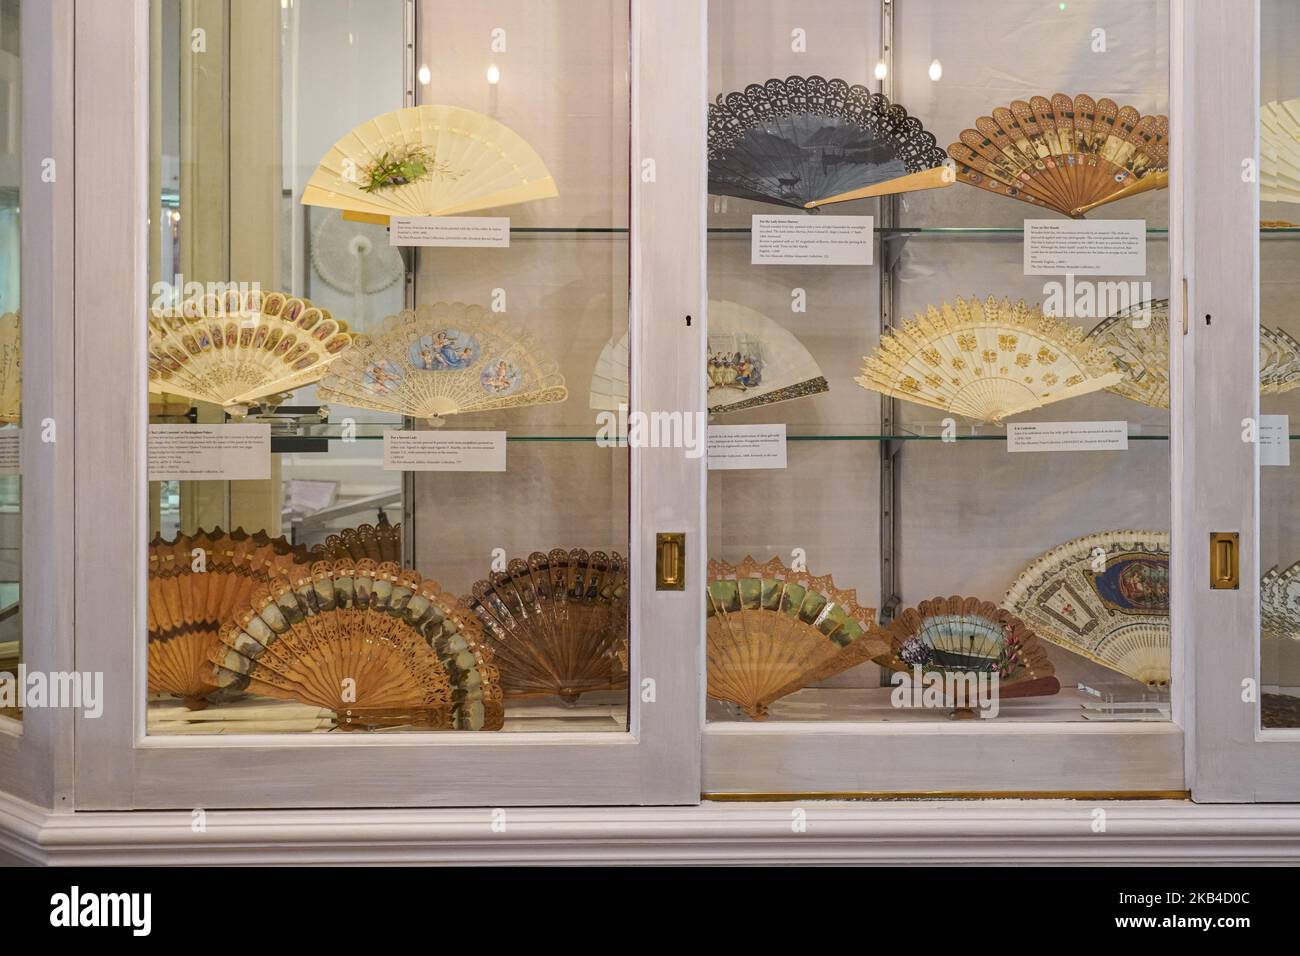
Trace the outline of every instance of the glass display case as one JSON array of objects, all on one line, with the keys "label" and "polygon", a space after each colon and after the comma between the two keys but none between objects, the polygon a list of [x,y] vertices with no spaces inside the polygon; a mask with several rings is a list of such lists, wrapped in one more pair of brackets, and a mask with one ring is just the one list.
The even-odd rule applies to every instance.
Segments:
[{"label": "glass display case", "polygon": [[[0,315],[21,262],[23,472],[0,483],[0,661],[43,668],[103,675],[102,714],[39,709],[5,721],[0,766],[43,767],[27,792],[45,806],[81,811],[674,806],[833,797],[1000,796],[1294,801],[1296,675],[1288,425],[1300,331],[1290,315],[1300,121],[1294,78],[1299,29],[1288,3],[1262,2],[1258,20],[1217,4],[926,0],[500,0],[468,6],[436,0],[110,0],[92,5],[53,0],[21,34],[45,38],[34,70],[23,45],[21,163],[0,164],[0,244],[10,178],[22,185],[21,239],[0,265]],[[5,611],[20,580],[41,627]],[[10,49],[11,3],[0,5],[0,65]]]}]

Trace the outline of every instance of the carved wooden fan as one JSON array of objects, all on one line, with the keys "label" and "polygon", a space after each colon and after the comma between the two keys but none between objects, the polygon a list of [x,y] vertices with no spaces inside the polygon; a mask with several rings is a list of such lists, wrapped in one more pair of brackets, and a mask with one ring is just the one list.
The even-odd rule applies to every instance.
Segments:
[{"label": "carved wooden fan", "polygon": [[830,575],[816,577],[804,571],[792,571],[775,558],[762,565],[747,556],[738,567],[716,560],[709,562],[709,582],[706,603],[708,696],[735,703],[752,719],[763,720],[772,702],[887,652],[888,648],[876,625],[876,609],[858,606],[854,589],[837,589]]},{"label": "carved wooden fan", "polygon": [[785,79],[774,78],[719,97],[709,108],[709,193],[813,210],[825,204],[951,185],[955,178],[933,136],[901,106],[862,86],[818,76],[791,76]]},{"label": "carved wooden fan", "polygon": [[538,154],[522,137],[492,117],[466,109],[444,105],[426,105],[389,112],[360,124],[336,143],[322,159],[304,191],[302,203],[374,215],[415,217],[446,216],[558,196],[555,182]]},{"label": "carved wooden fan", "polygon": [[487,644],[492,647],[507,697],[554,695],[573,705],[582,693],[627,688],[627,564],[620,554],[557,549],[545,554],[536,551],[526,560],[512,559],[506,569],[474,584],[465,604],[482,625]]},{"label": "carved wooden fan", "polygon": [[[1108,387],[1109,391],[1153,407],[1169,408],[1169,328],[1168,299],[1162,299],[1138,304],[1122,310],[1102,320],[1085,338],[1085,343],[1105,351],[1122,375],[1120,381]],[[1261,391],[1265,393],[1286,392],[1300,386],[1300,344],[1285,332],[1260,326],[1260,367]]]},{"label": "carved wooden fan", "polygon": [[875,661],[890,670],[913,673],[915,668],[957,674],[999,674],[998,696],[1002,699],[1056,694],[1060,686],[1043,644],[1025,621],[985,600],[957,596],[935,598],[903,611],[886,628],[890,644],[888,652]]},{"label": "carved wooden fan", "polygon": [[957,179],[985,190],[1077,218],[1102,205],[1168,184],[1168,117],[1144,115],[1131,106],[1120,107],[1112,100],[1056,93],[1050,99],[1036,95],[1027,102],[1017,100],[977,120],[974,129],[965,129],[947,152],[957,163]]},{"label": "carved wooden fan", "polygon": [[391,525],[381,511],[381,516],[377,525],[363,524],[356,528],[349,528],[327,537],[326,541],[310,549],[312,561],[349,559],[356,561],[367,559],[382,563],[386,562],[401,563],[402,524]]},{"label": "carved wooden fan", "polygon": [[[710,414],[733,412],[829,391],[827,380],[809,350],[790,332],[768,316],[729,300],[708,300],[708,358],[705,372]],[[628,402],[628,338],[626,334],[617,342],[606,344],[592,377],[589,402],[594,409],[614,410]]]},{"label": "carved wooden fan", "polygon": [[1000,305],[992,295],[982,304],[975,298],[928,307],[927,312],[882,335],[881,344],[866,360],[862,375],[855,379],[861,387],[983,422],[999,422],[1012,415],[1114,385],[1122,378],[1104,352],[1082,342],[1083,330],[1043,314],[1038,306],[1030,310],[1022,300],[1013,306],[1005,298]]},{"label": "carved wooden fan", "polygon": [[1170,677],[1169,571],[1169,533],[1125,530],[1100,532],[1073,539],[1040,556],[1023,571],[1002,602],[1004,608],[1020,617],[1046,640],[1153,687],[1167,687]]},{"label": "carved wooden fan", "polygon": [[362,560],[319,561],[308,567],[293,567],[269,588],[260,589],[236,619],[221,630],[218,646],[208,655],[216,685],[279,699],[292,699],[334,711],[339,729],[365,729],[408,725],[433,730],[493,730],[501,728],[504,716],[492,653],[482,644],[477,623],[457,612],[455,599],[414,571],[403,571],[395,564]]},{"label": "carved wooden fan", "polygon": [[1260,201],[1265,202],[1281,202],[1300,203],[1300,98],[1267,103],[1261,107],[1260,147],[1261,151],[1260,186]]},{"label": "carved wooden fan", "polygon": [[21,339],[21,320],[17,313],[7,313],[0,317],[0,424],[17,424],[21,418],[21,380],[22,362]]},{"label": "carved wooden fan", "polygon": [[179,696],[190,709],[203,709],[218,687],[206,671],[206,661],[220,630],[249,599],[257,588],[264,587],[282,570],[308,562],[307,552],[288,543],[283,537],[271,538],[261,532],[249,536],[242,528],[228,534],[219,528],[209,532],[201,530],[193,535],[180,535],[170,542],[157,537],[149,544],[148,607],[148,688],[151,693],[162,692]]},{"label": "carved wooden fan", "polygon": [[345,323],[307,301],[280,293],[250,292],[243,298],[233,289],[222,296],[211,295],[186,302],[181,309],[153,309],[150,314],[148,340],[149,390],[221,405],[236,413],[268,397],[278,396],[318,380],[332,361],[349,348],[352,338]]},{"label": "carved wooden fan", "polygon": [[568,394],[556,363],[545,355],[521,327],[505,321],[497,322],[482,308],[461,303],[439,303],[388,317],[374,336],[358,336],[354,347],[331,366],[316,393],[322,400],[441,422],[447,415],[563,402]]}]

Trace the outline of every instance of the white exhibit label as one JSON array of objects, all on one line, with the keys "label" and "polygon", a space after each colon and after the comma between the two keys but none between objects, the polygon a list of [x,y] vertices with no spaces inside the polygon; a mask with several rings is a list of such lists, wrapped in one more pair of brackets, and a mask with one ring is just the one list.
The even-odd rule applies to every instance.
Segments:
[{"label": "white exhibit label", "polygon": [[1025,275],[1081,274],[1122,276],[1146,274],[1146,220],[1087,220],[1025,219],[1024,223],[1023,244],[1023,270]]},{"label": "white exhibit label", "polygon": [[757,425],[709,425],[708,431],[707,467],[711,470],[782,469],[787,468],[786,442],[786,426],[782,424],[761,424]]},{"label": "white exhibit label", "polygon": [[1105,451],[1128,450],[1128,424],[1124,421],[1076,421],[1072,422],[1051,422],[1011,423],[1007,425],[1007,452],[1038,452]]},{"label": "white exhibit label", "polygon": [[752,219],[751,240],[751,264],[776,265],[872,265],[874,220],[872,216],[753,215]]},{"label": "white exhibit label", "polygon": [[384,469],[398,471],[506,472],[506,431],[412,431],[386,430],[384,434]]},{"label": "white exhibit label", "polygon": [[1289,441],[1289,416],[1284,414],[1269,414],[1259,416],[1258,438],[1260,466],[1275,466],[1290,467]]},{"label": "white exhibit label", "polygon": [[391,217],[389,230],[390,246],[504,248],[510,245],[510,217],[472,217],[448,216],[444,217]]},{"label": "white exhibit label", "polygon": [[0,475],[17,475],[21,473],[21,429],[15,427],[0,429]]},{"label": "white exhibit label", "polygon": [[271,437],[269,424],[174,424],[170,425],[150,425],[148,433],[148,480],[153,481],[198,480],[263,480],[271,477]]}]

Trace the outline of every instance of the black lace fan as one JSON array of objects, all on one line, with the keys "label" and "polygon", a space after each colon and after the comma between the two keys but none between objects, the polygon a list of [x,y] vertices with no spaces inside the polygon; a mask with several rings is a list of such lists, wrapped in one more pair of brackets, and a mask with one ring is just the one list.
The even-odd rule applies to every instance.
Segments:
[{"label": "black lace fan", "polygon": [[809,209],[830,203],[952,185],[956,178],[936,140],[914,116],[882,95],[840,79],[793,76],[783,80],[776,78],[719,97],[709,109],[709,193]]}]

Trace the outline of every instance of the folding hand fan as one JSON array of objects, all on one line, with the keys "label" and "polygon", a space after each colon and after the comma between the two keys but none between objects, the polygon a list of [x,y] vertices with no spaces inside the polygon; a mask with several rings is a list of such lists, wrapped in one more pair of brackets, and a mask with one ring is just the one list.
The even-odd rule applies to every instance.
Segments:
[{"label": "folding hand fan", "polygon": [[289,570],[269,588],[259,589],[236,619],[221,630],[218,646],[208,654],[214,683],[276,699],[291,699],[335,711],[340,730],[411,725],[425,729],[492,730],[501,728],[504,715],[492,652],[483,646],[477,623],[458,614],[455,599],[413,571],[403,571],[395,564],[362,560],[322,561]]},{"label": "folding hand fan", "polygon": [[[1085,338],[1085,344],[1101,349],[1111,358],[1123,377],[1107,390],[1153,407],[1169,408],[1168,333],[1168,299],[1141,303],[1120,311],[1100,322]],[[1300,386],[1300,345],[1286,333],[1260,326],[1260,359],[1261,391],[1268,393],[1285,392]]]},{"label": "folding hand fan", "polygon": [[482,625],[486,640],[494,653],[507,697],[554,695],[571,705],[585,692],[626,688],[627,684],[626,650],[628,629],[627,566],[620,554],[556,549],[546,554],[535,552],[525,561],[515,558],[508,563],[507,570],[475,583],[465,602]]},{"label": "folding hand fan", "polygon": [[21,318],[13,312],[0,316],[0,424],[19,423],[21,416]]},{"label": "folding hand fan", "polygon": [[353,297],[351,317],[359,328],[365,328],[367,321],[367,296],[385,290],[404,276],[405,266],[400,250],[391,245],[385,228],[374,223],[345,220],[340,213],[331,211],[326,213],[312,235],[311,259],[316,272],[329,286]]},{"label": "folding hand fan", "polygon": [[1260,200],[1266,202],[1285,202],[1300,203],[1300,98],[1291,100],[1271,102],[1262,106],[1260,138],[1261,157],[1260,180]]},{"label": "folding hand fan", "polygon": [[1300,697],[1284,694],[1262,693],[1260,701],[1261,726],[1265,728],[1291,728],[1300,727]]},{"label": "folding hand fan", "polygon": [[1134,531],[1106,531],[1079,537],[1056,547],[1029,564],[1008,592],[1002,606],[1028,623],[1044,639],[1153,687],[1167,686],[1170,675],[1170,640],[1168,575],[1170,547],[1168,532]]},{"label": "folding hand fan", "polygon": [[365,122],[340,139],[321,161],[304,191],[302,203],[382,216],[445,216],[558,196],[557,186],[538,154],[523,138],[496,120],[470,110],[444,105],[426,105],[389,112]]},{"label": "folding hand fan", "polygon": [[882,335],[880,346],[866,360],[862,375],[856,379],[861,387],[983,422],[999,422],[1014,414],[1112,386],[1122,379],[1104,352],[1082,342],[1083,330],[1044,314],[1038,306],[1031,311],[1022,300],[1013,307],[1005,298],[1000,305],[992,295],[982,305],[977,298],[928,307],[927,312]]},{"label": "folding hand fan", "polygon": [[402,524],[392,525],[381,514],[381,519],[377,525],[363,524],[356,528],[349,528],[328,537],[324,543],[317,545],[310,550],[312,561],[349,559],[356,561],[367,559],[382,563],[386,562],[401,563]]},{"label": "folding hand fan", "polygon": [[1272,639],[1277,638],[1300,640],[1300,561],[1283,570],[1276,566],[1261,578],[1261,621],[1264,637]]},{"label": "folding hand fan", "polygon": [[157,537],[149,545],[148,610],[148,690],[180,696],[190,709],[202,709],[217,688],[206,672],[207,653],[215,646],[219,630],[250,598],[255,589],[266,585],[279,571],[309,561],[306,552],[290,545],[284,538],[270,538],[261,532],[250,536],[240,528],[229,534],[219,529],[180,536],[170,542]]},{"label": "folding hand fan", "polygon": [[249,292],[244,299],[232,289],[222,296],[210,295],[199,301],[190,300],[179,310],[153,309],[149,322],[149,390],[157,393],[170,393],[223,406],[235,413],[247,410],[247,406],[317,381],[331,362],[349,348],[352,338],[345,323],[305,300],[278,293]]},{"label": "folding hand fan", "polygon": [[876,624],[876,609],[858,606],[854,589],[837,589],[830,575],[816,577],[806,572],[787,569],[777,557],[760,566],[748,556],[736,567],[717,560],[709,561],[709,580],[705,611],[707,618],[707,692],[710,697],[735,703],[754,720],[766,719],[769,704],[810,684],[827,679],[889,650]]},{"label": "folding hand fan", "polygon": [[1050,100],[1040,95],[996,109],[960,134],[960,142],[949,146],[948,153],[957,163],[957,179],[983,189],[1076,218],[1099,206],[1135,194],[1168,186],[1168,117],[1143,115],[1131,106],[1120,107],[1112,100],[1056,93]]},{"label": "folding hand fan", "polygon": [[952,185],[954,178],[942,149],[916,118],[884,96],[840,79],[792,76],[784,80],[776,78],[721,96],[709,107],[708,124],[709,192],[798,208],[814,208],[830,203]]},{"label": "folding hand fan", "polygon": [[927,600],[898,614],[888,625],[889,650],[875,661],[890,670],[912,673],[914,668],[956,674],[999,674],[998,699],[1053,695],[1060,689],[1046,651],[1033,630],[1020,618],[980,598],[950,597]]},{"label": "folding hand fan", "polygon": [[[709,299],[707,320],[709,349],[706,369],[709,413],[732,412],[828,391],[830,387],[812,355],[790,332],[765,315],[734,302]],[[593,374],[590,392],[591,408],[613,410],[628,402],[628,339],[625,334],[617,343],[606,344]]]},{"label": "folding hand fan", "polygon": [[441,422],[443,415],[556,403],[566,400],[567,391],[556,363],[545,357],[518,325],[494,322],[484,309],[459,303],[440,303],[386,318],[375,336],[358,336],[354,347],[333,364],[316,393],[323,400]]}]

